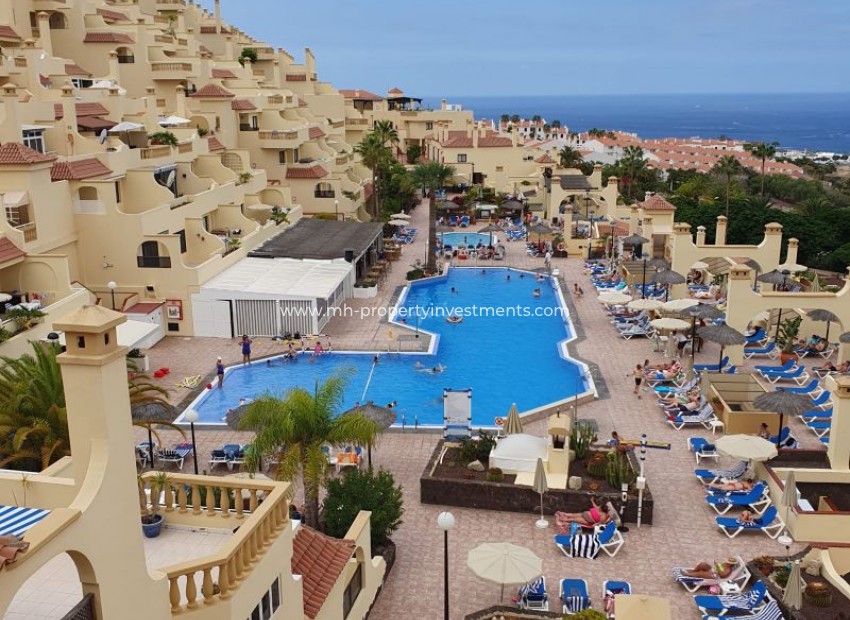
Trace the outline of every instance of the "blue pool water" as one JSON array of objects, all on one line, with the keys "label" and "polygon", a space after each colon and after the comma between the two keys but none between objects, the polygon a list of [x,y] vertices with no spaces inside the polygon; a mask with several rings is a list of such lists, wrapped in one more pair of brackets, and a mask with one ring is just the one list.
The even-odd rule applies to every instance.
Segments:
[{"label": "blue pool water", "polygon": [[[470,245],[477,246],[479,242],[485,246],[490,244],[491,235],[484,233],[476,233],[454,232],[452,233],[444,233],[439,235],[443,244],[449,245],[453,247],[466,246]],[[499,233],[494,233],[492,238],[495,245]]]},{"label": "blue pool water", "polygon": [[[335,352],[314,358],[307,352],[293,362],[275,358],[270,366],[264,361],[228,369],[223,388],[208,390],[191,406],[198,412],[200,424],[222,423],[227,411],[238,405],[241,398],[249,399],[267,391],[280,394],[297,385],[312,390],[316,380],[322,380],[338,369],[345,368],[352,372],[344,398],[344,409],[369,399],[382,406],[397,400],[398,422],[404,417],[406,425],[442,425],[443,413],[442,398],[443,388],[462,389],[472,388],[473,425],[492,426],[495,416],[505,416],[514,401],[522,413],[587,391],[580,365],[561,356],[562,342],[571,336],[571,326],[562,314],[560,297],[550,280],[536,281],[533,274],[501,268],[454,268],[445,278],[413,283],[399,302],[397,319],[404,317],[408,325],[440,335],[433,354],[380,354],[378,363],[373,365],[373,354]],[[450,314],[464,314],[463,322],[451,325],[444,318]],[[422,370],[444,365],[446,370],[436,375]],[[532,293],[540,287],[540,298]]]}]

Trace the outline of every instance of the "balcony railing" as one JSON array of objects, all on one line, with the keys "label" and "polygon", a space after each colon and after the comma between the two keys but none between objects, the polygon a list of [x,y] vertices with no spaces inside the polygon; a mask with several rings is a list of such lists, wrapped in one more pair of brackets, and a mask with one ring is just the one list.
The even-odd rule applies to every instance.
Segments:
[{"label": "balcony railing", "polygon": [[[293,488],[269,482],[247,479],[230,479],[178,474],[170,474],[170,482],[162,495],[162,507],[174,522],[187,521],[202,516],[211,518],[206,521],[219,527],[239,528],[214,554],[163,568],[169,580],[169,596],[172,613],[176,615],[203,605],[212,605],[232,597],[235,589],[250,573],[268,549],[288,526],[287,499]],[[142,485],[148,487],[154,472],[142,475]]]},{"label": "balcony railing", "polygon": [[37,230],[35,222],[29,222],[31,223],[22,224],[15,227],[19,230],[23,232],[25,242],[33,242],[37,240]]},{"label": "balcony railing", "polygon": [[249,124],[241,123],[239,126],[240,131],[259,131],[259,127]]},{"label": "balcony railing", "polygon": [[157,72],[190,72],[193,67],[192,63],[184,62],[153,62],[150,63],[152,71]]},{"label": "balcony railing", "polygon": [[137,256],[137,266],[140,268],[171,268],[171,258],[166,256]]},{"label": "balcony railing", "polygon": [[171,155],[171,147],[168,145],[157,145],[139,149],[141,158],[142,160],[153,159],[163,157],[167,157]]},{"label": "balcony railing", "polygon": [[284,102],[284,97],[281,95],[272,95],[267,98],[268,103],[271,104],[283,104]]},{"label": "balcony railing", "polygon": [[313,193],[315,198],[335,198],[335,190],[317,190]]}]

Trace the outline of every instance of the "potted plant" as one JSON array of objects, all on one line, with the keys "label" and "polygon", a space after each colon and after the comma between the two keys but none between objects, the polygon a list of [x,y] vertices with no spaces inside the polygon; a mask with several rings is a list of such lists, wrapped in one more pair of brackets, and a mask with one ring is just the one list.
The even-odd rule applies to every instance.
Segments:
[{"label": "potted plant", "polygon": [[167,145],[173,147],[178,147],[178,142],[177,138],[172,132],[166,131],[160,131],[149,134],[148,139],[152,145]]},{"label": "potted plant", "polygon": [[249,182],[253,177],[253,175],[249,172],[243,172],[238,175],[239,184],[244,184]]},{"label": "potted plant", "polygon": [[23,331],[28,330],[37,325],[46,314],[41,309],[31,309],[19,306],[5,311],[5,318],[14,322],[15,325],[19,331]]},{"label": "potted plant", "polygon": [[127,357],[134,366],[133,370],[139,370],[143,372],[148,372],[150,368],[150,362],[148,357],[137,348],[133,348],[128,352]]},{"label": "potted plant", "polygon": [[761,556],[753,559],[753,564],[758,568],[762,575],[766,577],[770,575],[773,570],[774,566],[774,558],[770,556]]},{"label": "potted plant", "polygon": [[139,496],[140,504],[143,514],[141,518],[141,522],[144,535],[148,538],[154,538],[160,536],[164,518],[159,512],[160,502],[160,494],[170,486],[170,477],[166,472],[160,471],[150,478],[150,499],[149,501],[144,490],[144,478],[139,477]]},{"label": "potted plant", "polygon": [[795,343],[796,344],[802,322],[802,317],[797,316],[783,320],[780,325],[776,339],[778,345],[781,349],[780,359],[783,364],[792,359],[799,359],[794,350]]}]

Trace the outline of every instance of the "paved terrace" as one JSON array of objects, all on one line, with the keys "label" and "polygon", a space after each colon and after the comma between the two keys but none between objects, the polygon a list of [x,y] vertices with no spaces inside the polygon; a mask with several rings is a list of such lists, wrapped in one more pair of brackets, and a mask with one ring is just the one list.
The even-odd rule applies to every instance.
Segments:
[{"label": "paved terrace", "polygon": [[[451,508],[458,524],[450,534],[451,615],[452,619],[499,602],[499,586],[477,580],[465,566],[467,552],[482,541],[506,541],[530,547],[543,559],[545,576],[556,596],[558,578],[577,577],[588,580],[595,606],[601,603],[603,579],[628,579],[636,592],[668,597],[673,603],[677,618],[700,618],[690,596],[668,576],[670,567],[742,554],[745,558],[785,552],[779,544],[758,533],[743,534],[731,541],[714,526],[714,512],[704,503],[702,490],[693,475],[694,457],[686,448],[686,437],[707,432],[675,431],[667,424],[650,394],[638,400],[632,393],[632,380],[626,376],[645,358],[661,362],[660,354],[651,354],[647,339],[621,340],[616,335],[583,272],[583,260],[554,259],[554,267],[560,269],[569,288],[578,281],[587,293],[582,299],[571,300],[587,338],[573,345],[573,351],[585,360],[597,364],[610,396],[580,407],[579,418],[597,420],[602,439],[615,429],[625,438],[635,438],[645,431],[651,440],[671,442],[671,451],[650,450],[646,463],[647,479],[655,498],[654,526],[632,527],[625,535],[626,544],[614,559],[602,554],[596,561],[565,558],[553,543],[554,527],[542,531],[534,528],[535,515]],[[405,521],[393,538],[397,546],[397,560],[370,618],[384,620],[402,617],[436,618],[442,616],[442,533],[435,524],[441,507],[420,505],[418,480],[439,438],[435,433],[388,432],[373,453],[374,466],[389,469],[405,489]],[[209,372],[218,354],[229,364],[240,362],[238,340],[168,338],[151,351],[154,368],[168,366],[172,373],[161,382],[169,388],[184,376]],[[376,318],[361,320],[357,318],[334,319],[327,329],[335,349],[386,349],[386,324]],[[348,300],[351,308],[385,306],[403,283],[405,272],[417,257],[423,260],[428,211],[423,205],[413,211],[412,225],[420,230],[415,243],[406,247],[375,300]],[[207,469],[210,450],[227,442],[250,442],[250,433],[207,430],[198,432],[200,466]],[[527,257],[522,243],[507,244],[509,266],[539,270],[543,260]],[[254,345],[255,357],[277,353],[282,346],[257,338]],[[794,432],[806,448],[818,446],[811,433],[795,426]],[[714,363],[720,351],[708,343],[697,360]],[[166,446],[179,439],[174,430],[160,433]],[[543,434],[543,422],[526,425],[528,431]],[[177,402],[186,396],[186,390],[173,390],[172,401]],[[183,468],[191,472],[191,458]],[[216,473],[228,473],[220,466]],[[139,441],[146,435],[139,430]]]}]

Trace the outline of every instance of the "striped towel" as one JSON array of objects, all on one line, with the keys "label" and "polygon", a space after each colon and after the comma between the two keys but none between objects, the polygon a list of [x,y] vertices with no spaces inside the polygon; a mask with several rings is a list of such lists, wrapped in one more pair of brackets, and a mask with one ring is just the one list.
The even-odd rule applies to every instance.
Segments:
[{"label": "striped towel", "polygon": [[578,595],[580,596],[564,596],[563,599],[565,611],[569,613],[575,613],[589,608],[591,603],[590,599],[587,597]]},{"label": "striped towel", "polygon": [[48,515],[51,511],[31,508],[0,506],[0,536],[10,535],[19,536]]},{"label": "striped towel", "polygon": [[542,577],[540,577],[526,584],[521,588],[519,593],[520,597],[522,597],[530,594],[537,595],[544,594],[544,581]]},{"label": "striped towel", "polygon": [[572,537],[570,543],[571,557],[576,558],[580,557],[594,559],[596,558],[600,548],[600,544],[596,534],[577,534]]}]

